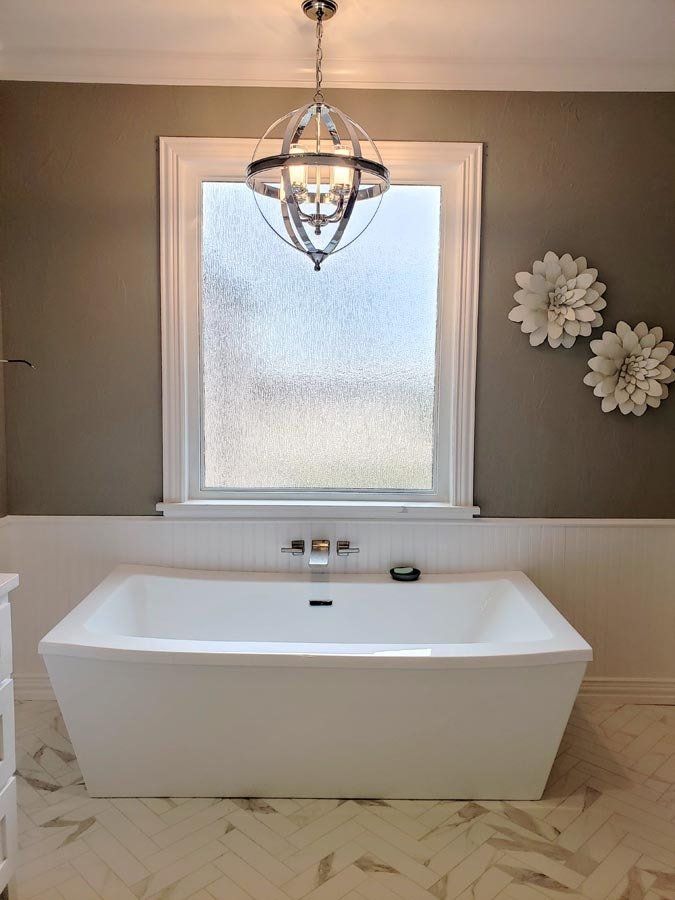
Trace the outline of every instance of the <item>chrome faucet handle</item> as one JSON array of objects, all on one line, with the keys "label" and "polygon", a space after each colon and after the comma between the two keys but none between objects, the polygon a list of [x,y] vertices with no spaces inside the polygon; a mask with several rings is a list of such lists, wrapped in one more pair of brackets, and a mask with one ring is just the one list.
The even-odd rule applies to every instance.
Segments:
[{"label": "chrome faucet handle", "polygon": [[281,552],[289,554],[296,556],[304,555],[305,549],[305,541],[297,539],[291,541],[289,546],[281,546]]},{"label": "chrome faucet handle", "polygon": [[346,540],[337,540],[337,556],[345,556],[353,554],[357,554],[360,552],[360,548],[350,546],[350,541]]}]

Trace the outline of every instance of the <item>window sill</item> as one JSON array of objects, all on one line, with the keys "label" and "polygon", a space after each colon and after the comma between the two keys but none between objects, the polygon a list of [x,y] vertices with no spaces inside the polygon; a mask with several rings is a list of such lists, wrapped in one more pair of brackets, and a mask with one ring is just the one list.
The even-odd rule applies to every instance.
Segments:
[{"label": "window sill", "polygon": [[167,519],[283,519],[348,520],[363,519],[397,521],[470,520],[481,513],[477,506],[454,506],[447,503],[360,501],[223,500],[198,500],[196,501],[158,503],[156,509]]}]

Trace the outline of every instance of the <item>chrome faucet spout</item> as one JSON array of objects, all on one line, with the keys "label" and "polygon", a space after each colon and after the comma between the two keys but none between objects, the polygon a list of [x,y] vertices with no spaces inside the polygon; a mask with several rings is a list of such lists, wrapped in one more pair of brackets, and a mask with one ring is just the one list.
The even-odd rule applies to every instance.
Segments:
[{"label": "chrome faucet spout", "polygon": [[311,543],[311,548],[308,563],[310,569],[322,569],[328,566],[330,546],[330,542],[325,539],[314,539]]}]

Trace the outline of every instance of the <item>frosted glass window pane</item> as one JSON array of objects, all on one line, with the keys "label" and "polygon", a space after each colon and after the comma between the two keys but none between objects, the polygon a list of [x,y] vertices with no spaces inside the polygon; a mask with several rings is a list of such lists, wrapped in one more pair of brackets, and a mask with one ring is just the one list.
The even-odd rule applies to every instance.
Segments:
[{"label": "frosted glass window pane", "polygon": [[429,490],[434,487],[434,431],[440,186],[392,186],[370,228],[354,244],[328,259],[317,273],[309,260],[277,238],[261,218],[249,189],[239,183],[207,182],[203,184],[201,331],[203,449],[202,486],[207,489],[378,491]]}]

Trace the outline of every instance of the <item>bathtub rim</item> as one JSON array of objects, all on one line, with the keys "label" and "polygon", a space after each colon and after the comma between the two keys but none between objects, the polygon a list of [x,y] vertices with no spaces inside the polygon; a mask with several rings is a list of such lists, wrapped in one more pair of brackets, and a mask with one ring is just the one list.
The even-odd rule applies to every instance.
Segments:
[{"label": "bathtub rim", "polygon": [[[430,669],[503,667],[590,662],[593,657],[592,649],[525,573],[514,570],[461,573],[434,573],[423,576],[426,583],[508,580],[513,584],[551,632],[551,639],[522,642],[482,642],[433,645],[446,651],[441,655],[374,655],[370,653],[343,653],[295,651],[291,642],[279,642],[280,650],[238,650],[234,648],[255,646],[249,642],[199,641],[117,635],[90,631],[85,626],[92,615],[127,578],[133,575],[172,577],[190,580],[215,580],[223,582],[279,582],[308,584],[315,580],[308,573],[288,572],[238,572],[129,564],[117,566],[39,642],[38,651],[42,657],[63,656],[124,662],[202,666],[237,666],[349,668],[399,668]],[[388,576],[377,574],[343,574],[329,573],[325,581],[347,584],[395,584]]]}]

